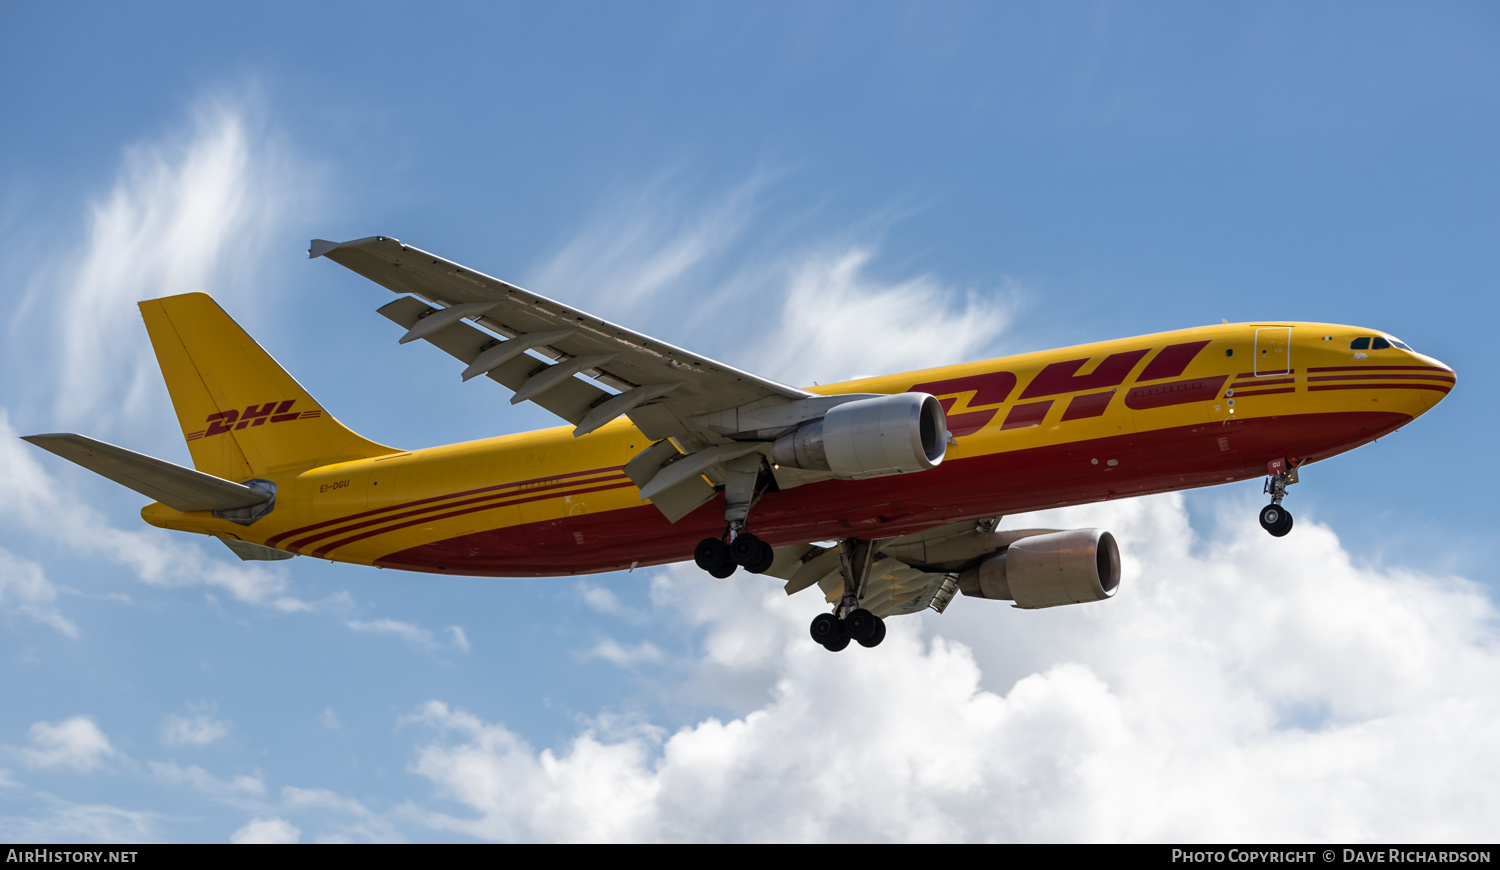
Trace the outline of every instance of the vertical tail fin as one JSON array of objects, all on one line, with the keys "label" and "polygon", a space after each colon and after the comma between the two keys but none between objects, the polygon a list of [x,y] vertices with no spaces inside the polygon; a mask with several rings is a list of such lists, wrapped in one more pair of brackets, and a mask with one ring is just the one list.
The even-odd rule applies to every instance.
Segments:
[{"label": "vertical tail fin", "polygon": [[327,413],[292,377],[206,294],[194,293],[141,302],[140,308],[196,469],[229,480],[242,480],[278,470],[309,467],[399,452],[356,435]]}]

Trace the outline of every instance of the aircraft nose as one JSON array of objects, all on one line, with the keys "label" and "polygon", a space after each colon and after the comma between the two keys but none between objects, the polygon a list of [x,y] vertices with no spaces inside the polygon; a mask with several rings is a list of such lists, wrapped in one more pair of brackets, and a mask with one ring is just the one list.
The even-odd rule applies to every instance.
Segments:
[{"label": "aircraft nose", "polygon": [[1422,354],[1412,353],[1413,362],[1420,363],[1419,368],[1427,369],[1418,376],[1425,388],[1417,391],[1430,400],[1422,410],[1428,410],[1448,395],[1456,385],[1456,372],[1452,367],[1436,359]]}]

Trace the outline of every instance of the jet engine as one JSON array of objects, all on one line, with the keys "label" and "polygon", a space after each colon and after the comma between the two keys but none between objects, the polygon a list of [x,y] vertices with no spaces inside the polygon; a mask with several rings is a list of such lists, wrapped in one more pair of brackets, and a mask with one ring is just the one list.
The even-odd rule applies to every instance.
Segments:
[{"label": "jet engine", "polygon": [[1019,608],[1034,609],[1108,599],[1116,593],[1120,578],[1120,555],[1114,536],[1101,529],[1079,529],[1025,537],[958,575],[958,586],[965,595],[991,599],[1013,600]]},{"label": "jet engine", "polygon": [[775,440],[772,450],[773,460],[780,465],[811,470],[824,470],[841,479],[862,479],[927,470],[940,465],[947,447],[946,416],[937,398],[926,393],[903,393],[856,400],[833,407],[824,415]]}]

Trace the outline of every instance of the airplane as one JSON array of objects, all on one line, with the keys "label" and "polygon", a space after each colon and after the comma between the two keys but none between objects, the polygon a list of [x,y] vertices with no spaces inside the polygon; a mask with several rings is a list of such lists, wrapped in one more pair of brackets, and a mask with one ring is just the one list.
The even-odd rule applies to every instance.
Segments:
[{"label": "airplane", "polygon": [[1226,323],[808,388],[789,387],[643,335],[383,235],[346,242],[312,240],[308,257],[329,259],[399,294],[378,312],[403,330],[400,343],[427,342],[459,360],[464,381],[482,376],[567,421],[568,426],[412,451],[377,444],[344,427],[204,293],[143,301],[139,306],[193,462],[191,469],[72,433],[33,435],[24,439],[155,500],[140,512],[149,525],[216,537],[243,560],[314,558],[410,571],[473,576],[546,577],[626,570],[692,559],[713,577],[727,578],[739,568],[784,580],[788,595],[817,586],[831,609],[814,618],[808,633],[829,651],[880,644],[888,616],[945,610],[958,594],[1034,609],[1107,600],[1119,590],[1119,545],[1106,529],[1001,529],[1004,515],[1266,477],[1260,525],[1278,538],[1294,525],[1283,501],[1302,468],[1387,435],[1434,407],[1457,384],[1453,369],[1377,329],[1304,322]]}]

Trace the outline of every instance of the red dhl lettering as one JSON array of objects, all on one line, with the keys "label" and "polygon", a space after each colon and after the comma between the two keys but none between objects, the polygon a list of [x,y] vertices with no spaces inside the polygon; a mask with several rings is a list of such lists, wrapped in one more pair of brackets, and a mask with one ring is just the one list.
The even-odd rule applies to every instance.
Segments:
[{"label": "red dhl lettering", "polygon": [[[1089,374],[1078,373],[1090,360],[1086,358],[1050,364],[1035,376],[1018,398],[1029,399],[1085,392],[1070,399],[1060,419],[1064,422],[1104,415],[1118,387],[1124,383],[1132,370],[1154,349],[1148,348],[1107,355]],[[948,417],[949,430],[956,438],[973,433],[992,423],[1017,386],[1018,378],[1013,372],[999,371],[912,385],[911,392],[926,392],[938,397]],[[1157,352],[1140,374],[1138,381],[1150,381],[1180,376],[1209,342],[1205,340],[1170,345]],[[1054,402],[1050,400],[1012,405],[1001,427],[1005,430],[1039,425]],[[1133,399],[1148,393],[1156,400],[1149,407],[1198,400],[1202,389],[1184,390],[1179,384],[1130,392]],[[1223,378],[1207,379],[1216,387]],[[1137,406],[1127,399],[1127,406]]]},{"label": "red dhl lettering", "polygon": [[[290,410],[297,400],[293,399],[278,403],[274,401],[261,404],[252,404],[242,410],[227,410],[208,415],[204,421],[209,424],[207,429],[201,432],[188,433],[188,440],[196,440],[201,437],[209,437],[235,430],[257,427],[269,422],[274,423],[286,422],[298,419],[304,414]],[[307,413],[316,416],[314,412]]]}]

